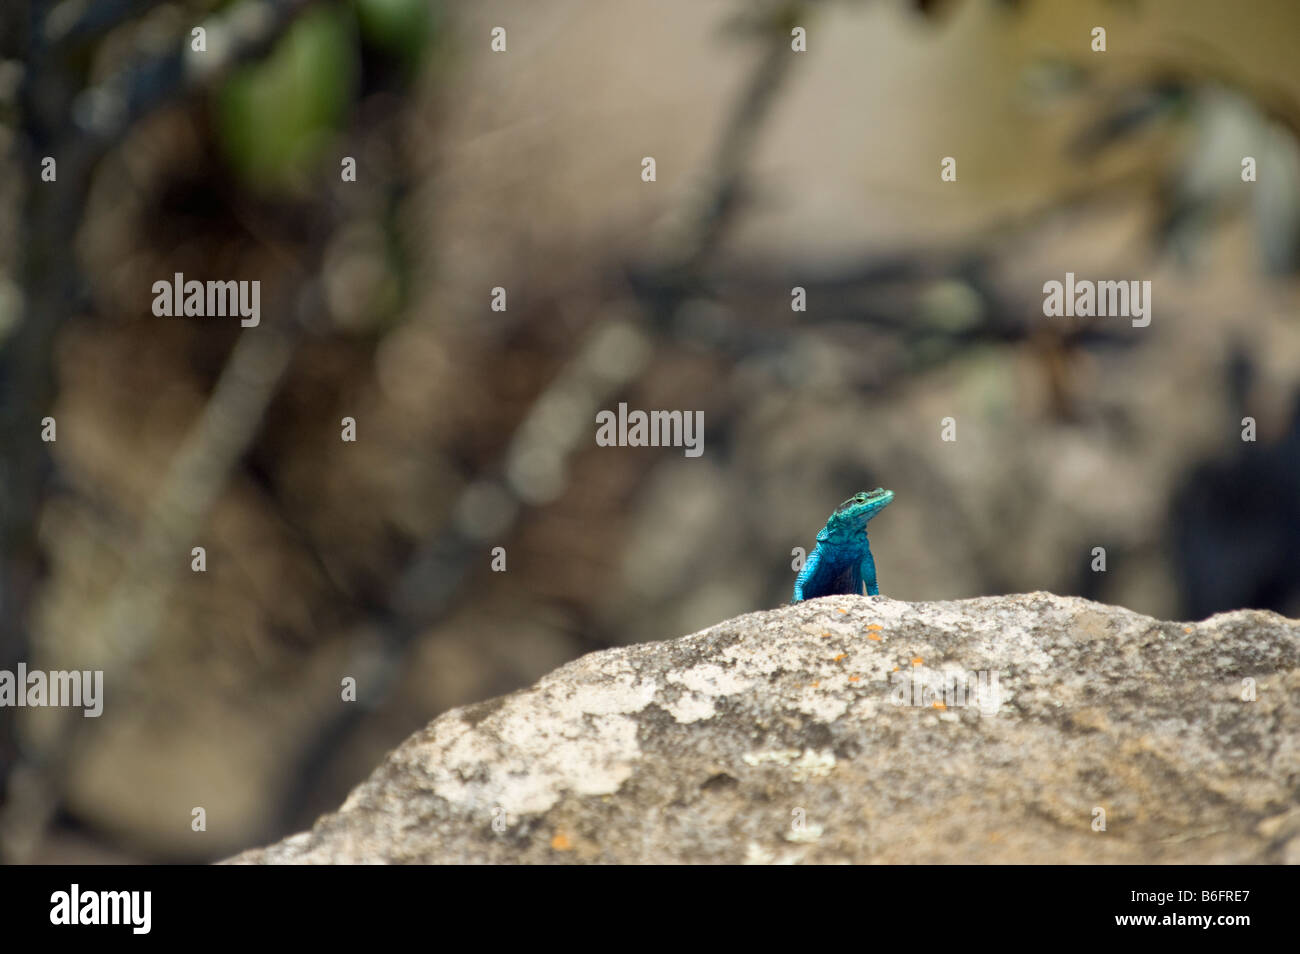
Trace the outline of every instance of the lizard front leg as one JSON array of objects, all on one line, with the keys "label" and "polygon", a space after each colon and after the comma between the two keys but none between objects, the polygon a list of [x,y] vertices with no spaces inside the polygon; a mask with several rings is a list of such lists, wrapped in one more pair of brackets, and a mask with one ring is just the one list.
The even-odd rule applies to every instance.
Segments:
[{"label": "lizard front leg", "polygon": [[821,558],[821,549],[818,545],[808,557],[795,582],[792,602],[797,603],[805,600],[804,590],[810,583],[819,565]]},{"label": "lizard front leg", "polygon": [[867,595],[879,595],[876,570],[872,555],[868,546],[858,566],[860,584],[865,587]]}]

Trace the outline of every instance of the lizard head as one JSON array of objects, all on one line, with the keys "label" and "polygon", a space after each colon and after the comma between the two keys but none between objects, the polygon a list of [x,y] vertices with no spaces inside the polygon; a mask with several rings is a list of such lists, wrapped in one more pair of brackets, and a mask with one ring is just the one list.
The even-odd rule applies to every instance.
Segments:
[{"label": "lizard head", "polygon": [[879,488],[869,492],[860,492],[839,505],[829,519],[825,531],[828,539],[844,541],[864,533],[869,520],[892,501],[895,495],[893,491]]}]

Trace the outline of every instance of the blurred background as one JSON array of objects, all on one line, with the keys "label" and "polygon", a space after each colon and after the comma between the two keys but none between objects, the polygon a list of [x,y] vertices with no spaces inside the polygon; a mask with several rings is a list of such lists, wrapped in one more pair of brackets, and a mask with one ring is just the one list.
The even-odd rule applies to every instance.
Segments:
[{"label": "blurred background", "polygon": [[[1248,606],[1300,616],[1300,59],[1300,4],[1198,0],[870,2],[309,0],[4,2],[0,26],[0,668],[104,669],[105,712],[0,709],[0,857],[12,861],[209,861],[303,828],[339,803],[392,746],[442,711],[516,689],[585,652],[636,641],[668,639],[790,599],[793,548],[810,548],[830,509],[858,489],[892,487],[898,499],[871,526],[882,593],[905,600],[939,600],[1044,589],[1183,620]],[[1151,280],[1153,322],[1044,318],[1042,285],[1070,271],[1082,278]],[[705,452],[595,446],[595,412],[623,401],[633,408],[704,411]],[[262,321],[155,318],[151,285],[179,271],[188,279],[260,280]],[[957,159],[957,181],[940,181],[941,158]],[[806,28],[808,52],[791,52],[793,27]],[[206,548],[206,572],[191,572],[192,547]],[[1241,181],[1244,156],[1257,160],[1258,182]],[[806,288],[807,311],[791,311],[792,287]],[[341,441],[342,418],[356,419],[356,442]],[[644,156],[656,158],[656,182],[641,181]],[[939,440],[945,417],[956,419],[956,442]],[[1257,441],[1242,442],[1242,418],[1256,420]],[[492,572],[492,548],[505,547],[506,571]]]}]

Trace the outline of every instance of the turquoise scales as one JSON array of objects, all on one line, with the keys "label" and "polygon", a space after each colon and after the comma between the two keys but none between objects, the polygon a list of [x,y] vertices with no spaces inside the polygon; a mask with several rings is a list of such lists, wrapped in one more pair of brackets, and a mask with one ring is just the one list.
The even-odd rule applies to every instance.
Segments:
[{"label": "turquoise scales", "polygon": [[794,588],[793,602],[836,594],[862,594],[864,587],[868,595],[879,595],[876,571],[867,536],[867,523],[894,499],[893,491],[878,488],[870,492],[862,492],[843,502],[829,517],[826,524],[817,536],[817,545],[797,577]]}]

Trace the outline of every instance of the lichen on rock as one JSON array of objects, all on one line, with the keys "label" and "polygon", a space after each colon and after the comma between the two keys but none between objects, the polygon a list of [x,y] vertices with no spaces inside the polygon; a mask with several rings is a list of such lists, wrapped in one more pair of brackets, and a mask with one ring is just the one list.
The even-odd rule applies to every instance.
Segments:
[{"label": "lichen on rock", "polygon": [[236,863],[689,863],[796,862],[1201,863],[1300,862],[1300,623],[1263,611],[1237,611],[1192,624],[1164,622],[1078,598],[1035,593],[949,602],[913,603],[842,595],[743,616],[680,639],[594,652],[505,698],[447,712],[396,749],[336,812],[322,817],[310,831],[230,859]]}]

